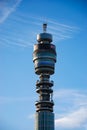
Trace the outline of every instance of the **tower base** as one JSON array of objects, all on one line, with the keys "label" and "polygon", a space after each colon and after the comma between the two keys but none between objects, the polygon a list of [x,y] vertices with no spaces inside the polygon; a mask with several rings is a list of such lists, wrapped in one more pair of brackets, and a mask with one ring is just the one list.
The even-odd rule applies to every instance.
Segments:
[{"label": "tower base", "polygon": [[36,115],[35,119],[36,117],[35,122],[35,130],[54,130],[54,113],[47,111],[39,111],[41,112],[36,112],[35,117]]}]

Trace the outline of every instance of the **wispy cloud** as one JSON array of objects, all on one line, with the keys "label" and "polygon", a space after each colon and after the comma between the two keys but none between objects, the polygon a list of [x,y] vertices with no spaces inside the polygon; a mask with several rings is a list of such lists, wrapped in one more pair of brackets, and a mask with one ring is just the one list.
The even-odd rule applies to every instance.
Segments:
[{"label": "wispy cloud", "polygon": [[[83,91],[83,92],[81,92],[77,90],[72,90],[72,89],[61,89],[55,92],[54,94],[54,98],[57,98],[60,101],[61,99],[63,102],[66,102],[66,101],[70,103],[71,102],[73,106],[83,106],[83,105],[87,105],[87,95],[85,94],[86,93],[86,89],[85,92]],[[71,101],[72,101],[72,102]]]},{"label": "wispy cloud", "polygon": [[11,37],[7,35],[6,37],[6,35],[4,36],[1,34],[2,37],[0,37],[0,42],[5,43],[6,43],[7,46],[13,46],[26,47],[30,47],[31,46],[32,48],[32,44],[31,43],[33,42],[28,43],[25,38],[25,40],[24,40],[20,37],[19,37],[16,39]]},{"label": "wispy cloud", "polygon": [[[31,14],[25,14],[17,12],[15,12],[13,16],[12,14],[11,16],[8,20],[8,21],[4,23],[4,26],[0,26],[0,45],[13,46],[25,47],[29,47],[33,46],[33,45],[36,40],[36,35],[37,33],[41,33],[42,29],[42,25],[44,20],[43,19],[43,18],[39,16],[35,16]],[[62,23],[57,22],[59,21],[52,20],[49,18],[47,18],[48,26],[47,32],[50,33],[52,33],[54,42],[59,42],[59,41],[68,39],[72,38],[75,33],[79,30],[77,27],[70,25]],[[12,0],[15,2],[10,3],[10,7],[7,1],[3,1],[2,4],[3,6],[1,7],[2,15],[1,19],[0,20],[2,22],[14,11],[21,1],[22,0]],[[7,11],[4,10],[8,9],[7,10]],[[3,7],[5,8],[2,8]],[[2,42],[3,41],[5,42]]]},{"label": "wispy cloud", "polygon": [[84,128],[87,121],[87,108],[83,108],[85,107],[81,108],[71,113],[70,113],[63,117],[55,120],[56,127],[60,127],[69,129],[72,128],[76,128],[81,127],[82,128],[83,127]]},{"label": "wispy cloud", "polygon": [[4,22],[8,16],[12,13],[22,0],[15,0],[11,1],[5,0],[1,0],[0,3],[0,23]]},{"label": "wispy cloud", "polygon": [[28,114],[28,119],[34,119],[35,118],[35,114],[30,114],[29,116]]},{"label": "wispy cloud", "polygon": [[[57,35],[57,39],[59,42],[59,39],[62,40],[70,38],[72,38],[73,33],[75,33],[79,31],[80,29],[79,28],[75,26],[62,23],[58,22],[59,21],[52,20],[49,18],[45,18],[49,26],[48,27],[48,31],[52,33],[54,36]],[[34,16],[30,17],[33,19],[35,19],[36,22],[33,22],[33,24],[40,26],[42,25],[40,24],[44,22],[42,21],[46,21],[41,17],[36,16],[38,17]]]},{"label": "wispy cloud", "polygon": [[[58,116],[56,112],[56,117],[55,123],[57,128],[58,127],[60,129],[68,129],[83,128],[81,129],[85,128],[86,130],[87,125],[86,127],[87,117],[87,96],[83,90],[83,92],[75,90],[67,89],[62,89],[57,91],[53,94],[55,95],[54,98],[55,100],[55,98],[58,100],[56,100],[58,104],[60,110],[58,111],[61,111],[60,114],[59,113]],[[63,108],[65,109],[62,109]]]},{"label": "wispy cloud", "polygon": [[0,104],[5,104],[17,102],[23,102],[27,101],[34,100],[34,96],[33,98],[29,97],[7,97],[3,96],[5,97],[1,96],[0,97]]}]

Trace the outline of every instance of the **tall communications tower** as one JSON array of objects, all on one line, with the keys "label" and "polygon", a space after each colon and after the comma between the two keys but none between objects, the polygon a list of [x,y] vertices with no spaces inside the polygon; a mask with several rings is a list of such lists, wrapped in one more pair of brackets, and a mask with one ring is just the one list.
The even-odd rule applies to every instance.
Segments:
[{"label": "tall communications tower", "polygon": [[43,33],[38,34],[37,37],[37,41],[38,43],[34,45],[33,59],[35,70],[35,72],[38,76],[39,74],[39,80],[37,80],[36,85],[36,91],[39,95],[39,98],[37,102],[36,100],[35,106],[36,104],[36,108],[35,123],[35,130],[54,130],[54,117],[53,108],[54,104],[53,99],[53,91],[52,87],[53,85],[53,81],[50,80],[50,75],[54,74],[55,65],[56,59],[56,52],[55,45],[52,44],[52,35],[46,32],[47,26],[47,25],[45,22],[43,25]]}]

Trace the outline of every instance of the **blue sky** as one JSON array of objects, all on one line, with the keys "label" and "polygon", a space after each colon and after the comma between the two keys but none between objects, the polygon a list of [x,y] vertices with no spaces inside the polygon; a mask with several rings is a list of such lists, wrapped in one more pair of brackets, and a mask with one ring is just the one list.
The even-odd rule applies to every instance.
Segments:
[{"label": "blue sky", "polygon": [[51,79],[54,80],[54,99],[55,105],[54,109],[55,115],[55,130],[87,130],[87,4],[86,0],[42,0],[44,1],[39,0],[35,1],[36,0],[11,0],[13,1],[5,0],[0,0],[0,130],[25,130],[34,129],[34,120],[35,108],[34,104],[37,99],[38,101],[38,96],[35,91],[35,86],[36,80],[40,78],[34,74],[34,66],[32,61],[33,45],[38,42],[36,40],[36,35],[42,31],[42,26],[43,22],[48,22],[48,27],[47,31],[53,35],[53,42],[56,46],[57,56],[57,61],[55,70],[55,74],[51,76]]}]

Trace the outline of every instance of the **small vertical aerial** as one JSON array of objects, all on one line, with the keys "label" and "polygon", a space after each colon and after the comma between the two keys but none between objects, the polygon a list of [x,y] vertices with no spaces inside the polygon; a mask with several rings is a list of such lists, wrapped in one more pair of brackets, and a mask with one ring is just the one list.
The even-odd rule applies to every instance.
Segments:
[{"label": "small vertical aerial", "polygon": [[53,87],[53,82],[54,81],[50,80],[50,75],[54,74],[55,70],[56,56],[56,50],[55,45],[52,44],[52,35],[49,33],[47,33],[47,25],[45,22],[43,25],[43,33],[38,34],[37,37],[37,41],[38,43],[34,45],[33,59],[35,70],[35,72],[38,76],[39,74],[39,80],[37,80],[36,85],[36,91],[39,95],[39,98],[37,102],[36,100],[35,106],[36,106],[35,123],[35,130],[54,130],[54,115],[53,108],[54,104],[53,99],[53,92],[52,85]]}]

